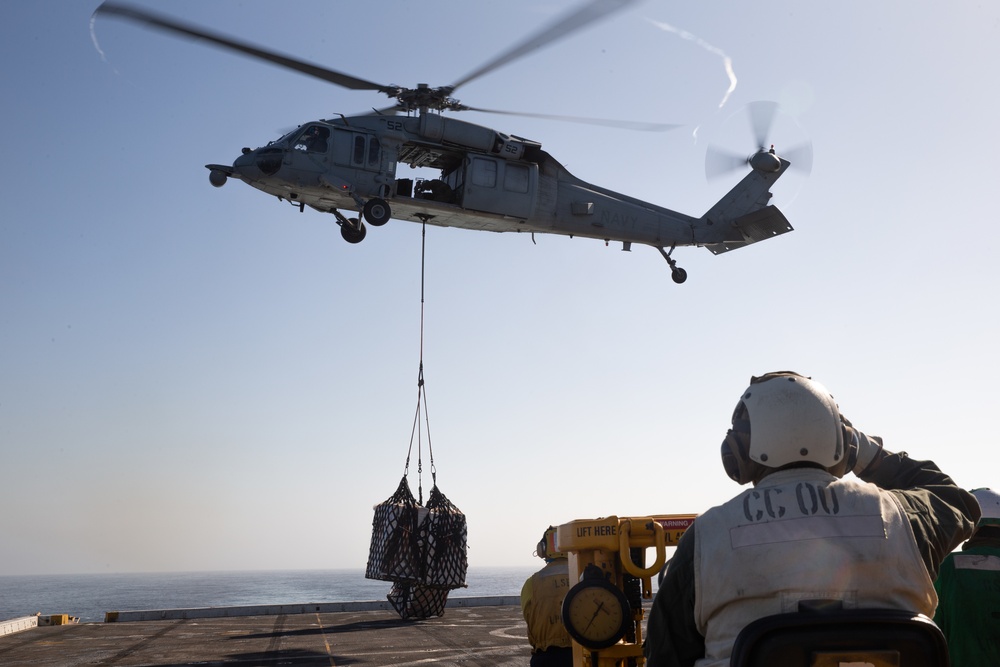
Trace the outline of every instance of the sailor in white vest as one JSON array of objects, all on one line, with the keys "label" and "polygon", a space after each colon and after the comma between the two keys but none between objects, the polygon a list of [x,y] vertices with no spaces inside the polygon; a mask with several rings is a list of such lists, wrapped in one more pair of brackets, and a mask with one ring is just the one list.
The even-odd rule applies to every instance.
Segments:
[{"label": "sailor in white vest", "polygon": [[933,583],[943,558],[971,534],[980,515],[975,497],[960,488],[931,461],[918,461],[883,450],[881,439],[864,435],[843,418],[834,399],[823,385],[799,374],[783,371],[752,378],[733,414],[732,425],[721,447],[726,474],[739,483],[754,485],[726,503],[708,510],[686,531],[664,569],[648,622],[645,652],[650,667],[679,666],[728,667],[733,643],[742,628],[760,617],[798,610],[799,600],[840,600],[846,608],[898,608],[933,616],[937,601]]}]

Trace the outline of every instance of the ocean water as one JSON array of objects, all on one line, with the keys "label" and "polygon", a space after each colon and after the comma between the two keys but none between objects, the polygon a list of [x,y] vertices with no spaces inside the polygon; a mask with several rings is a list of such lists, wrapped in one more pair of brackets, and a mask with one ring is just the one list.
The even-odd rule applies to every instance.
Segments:
[{"label": "ocean water", "polygon": [[[105,612],[112,611],[276,604],[291,604],[383,600],[392,587],[392,582],[364,579],[364,569],[331,569],[326,570],[101,574],[0,576],[0,621],[40,613],[44,615],[63,613],[79,617],[81,622],[103,622]],[[537,568],[524,567],[508,568],[469,568],[466,578],[467,587],[452,590],[448,598],[511,595],[518,595],[525,579]]]}]

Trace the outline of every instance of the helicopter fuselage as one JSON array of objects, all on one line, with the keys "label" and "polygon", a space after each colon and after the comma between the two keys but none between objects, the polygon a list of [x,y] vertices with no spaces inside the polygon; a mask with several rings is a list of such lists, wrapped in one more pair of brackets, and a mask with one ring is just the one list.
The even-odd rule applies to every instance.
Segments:
[{"label": "helicopter fuselage", "polygon": [[[590,184],[572,175],[536,142],[442,115],[446,112],[468,111],[529,116],[626,127],[618,121],[520,113],[467,106],[451,96],[460,87],[627,6],[629,2],[585,2],[448,86],[432,87],[422,82],[415,87],[382,84],[301,60],[148,10],[107,0],[95,10],[95,15],[116,17],[262,61],[351,90],[377,92],[395,100],[392,107],[370,114],[309,122],[264,147],[244,150],[231,166],[209,163],[210,183],[219,188],[232,176],[295,206],[334,214],[344,240],[358,244],[366,235],[365,222],[379,227],[392,217],[429,224],[499,232],[523,232],[578,236],[621,242],[627,251],[634,242],[655,247],[670,265],[675,282],[683,282],[687,275],[670,255],[677,246],[703,246],[718,255],[792,230],[783,214],[770,204],[770,188],[791,163],[763,148],[776,105],[769,105],[766,114],[753,114],[759,150],[745,160],[737,156],[735,167],[750,166],[750,173],[703,215],[697,218]],[[437,170],[439,175],[429,179],[396,177],[398,165]],[[672,129],[676,124],[643,124],[635,129]],[[347,217],[341,210],[358,212],[357,217]]]},{"label": "helicopter fuselage", "polygon": [[[742,215],[766,207],[770,185],[789,164],[771,153],[740,184],[756,179],[760,187],[738,187],[705,216],[697,218],[600,187],[576,178],[536,142],[426,111],[419,116],[369,115],[310,122],[265,147],[245,151],[231,166],[209,165],[213,185],[223,185],[227,177],[235,177],[260,190],[299,206],[336,214],[348,240],[364,227],[361,217],[347,219],[340,210],[363,212],[364,218],[378,226],[390,217],[440,226],[499,232],[547,233],[621,242],[626,250],[633,242],[661,248],[683,245],[704,245],[718,253],[752,241],[734,222]],[[437,169],[439,178],[415,180],[396,176],[399,164]],[[770,236],[792,229],[779,213]],[[369,202],[380,202],[377,215],[369,212]]]}]

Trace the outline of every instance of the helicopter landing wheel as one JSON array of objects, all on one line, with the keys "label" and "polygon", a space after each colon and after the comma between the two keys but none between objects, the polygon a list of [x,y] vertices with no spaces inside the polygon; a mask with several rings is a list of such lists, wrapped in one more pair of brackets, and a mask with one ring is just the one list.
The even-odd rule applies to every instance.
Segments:
[{"label": "helicopter landing wheel", "polygon": [[341,224],[341,234],[344,240],[353,244],[359,243],[365,238],[367,231],[365,225],[356,218],[350,218],[348,221],[349,224]]},{"label": "helicopter landing wheel", "polygon": [[374,226],[380,226],[385,224],[391,218],[391,210],[389,205],[384,199],[378,198],[374,198],[367,201],[364,206],[363,211],[364,219]]},{"label": "helicopter landing wheel", "polygon": [[657,249],[670,266],[672,279],[675,283],[680,284],[684,283],[687,279],[687,272],[682,268],[678,267],[676,261],[670,256],[675,248],[673,245],[668,252],[661,247],[657,247]]}]

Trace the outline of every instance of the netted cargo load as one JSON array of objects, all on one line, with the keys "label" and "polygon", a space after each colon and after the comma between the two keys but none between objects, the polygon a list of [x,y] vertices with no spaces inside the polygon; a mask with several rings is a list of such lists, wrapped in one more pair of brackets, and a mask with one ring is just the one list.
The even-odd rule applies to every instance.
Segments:
[{"label": "netted cargo load", "polygon": [[374,508],[373,528],[365,577],[369,579],[404,582],[418,582],[422,580],[425,560],[420,535],[421,520],[426,517],[427,512],[415,499],[404,476],[394,494]]},{"label": "netted cargo load", "polygon": [[[374,507],[373,529],[365,578],[394,582],[387,599],[403,619],[419,619],[443,615],[449,591],[464,586],[467,569],[467,527],[465,515],[438,489],[426,402],[426,391],[423,373],[423,245],[422,241],[421,284],[421,351],[417,382],[417,402],[403,476],[396,491],[390,498]],[[433,485],[426,506],[423,506],[423,445],[424,425]],[[414,444],[416,444],[418,497],[413,497],[407,479]],[[426,236],[426,224],[421,237]]]},{"label": "netted cargo load", "polygon": [[426,505],[427,515],[420,525],[420,542],[425,554],[424,559],[426,567],[422,583],[426,585],[451,589],[465,586],[465,580],[468,566],[467,555],[467,525],[465,515],[434,485]]},{"label": "netted cargo load", "polygon": [[422,619],[443,615],[450,590],[446,589],[425,586],[418,584],[409,584],[396,582],[386,598],[403,620]]},{"label": "netted cargo load", "polygon": [[422,506],[413,496],[404,475],[394,495],[375,507],[372,536],[365,578],[389,581],[395,583],[387,598],[403,619],[416,619],[443,615],[450,589],[464,587],[467,570],[467,527],[465,515],[434,485],[426,506]]}]

